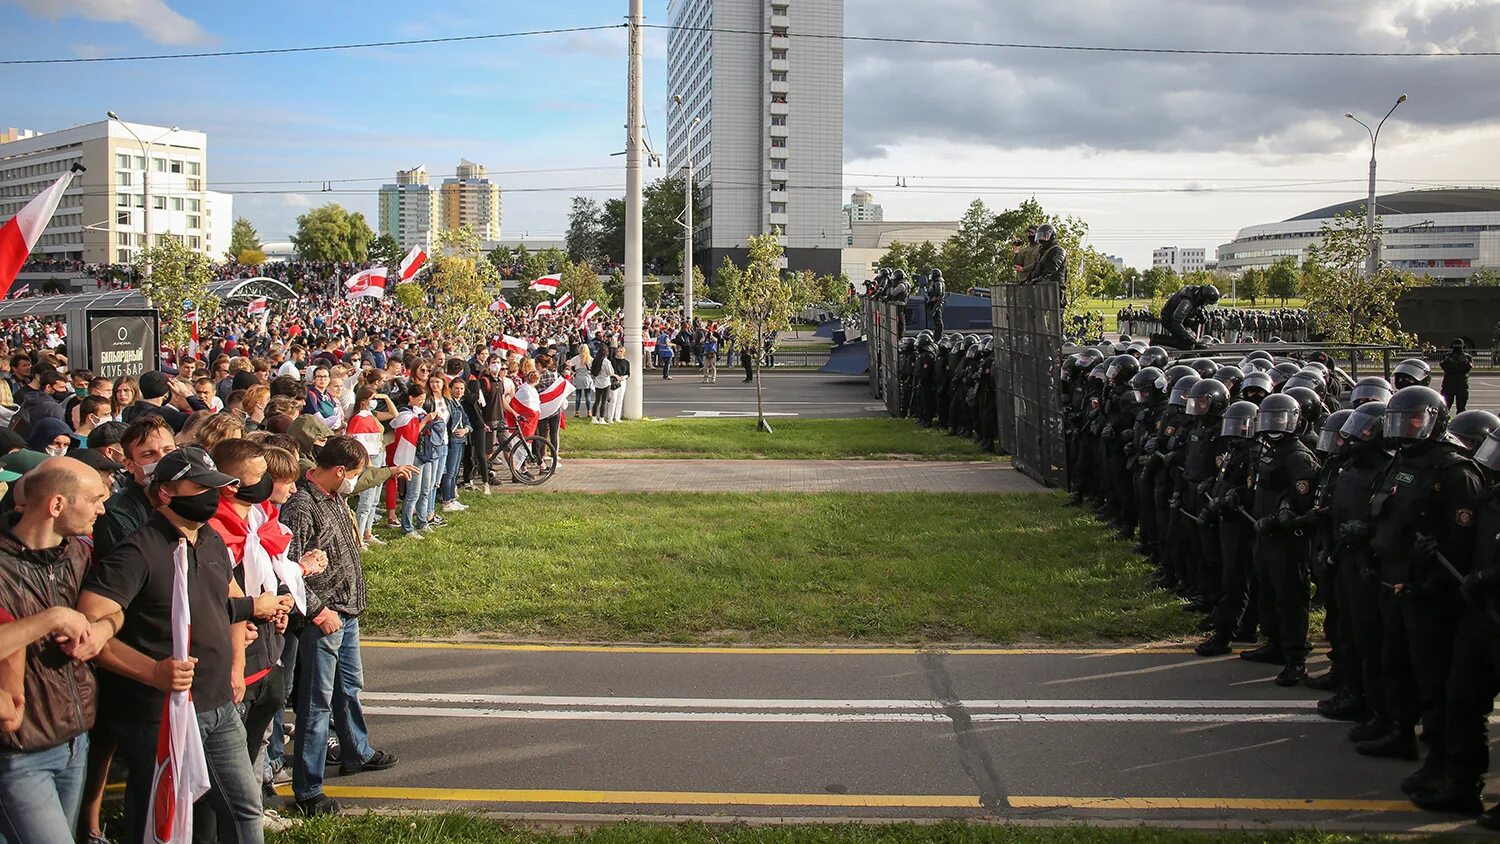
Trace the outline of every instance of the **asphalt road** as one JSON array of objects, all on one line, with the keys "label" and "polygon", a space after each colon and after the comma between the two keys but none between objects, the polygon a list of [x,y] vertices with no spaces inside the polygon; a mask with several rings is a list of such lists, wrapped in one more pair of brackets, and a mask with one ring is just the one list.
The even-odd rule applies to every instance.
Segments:
[{"label": "asphalt road", "polygon": [[[784,417],[871,417],[887,415],[883,404],[870,396],[867,379],[813,372],[768,372],[762,374],[762,383],[766,410],[769,415]],[[716,384],[705,384],[697,371],[686,371],[674,375],[671,381],[664,381],[659,370],[649,370],[639,382],[644,384],[644,413],[651,418],[695,417],[703,418],[753,417],[757,414],[755,384],[743,382],[743,370],[722,368]]]},{"label": "asphalt road", "polygon": [[1414,812],[1396,788],[1412,764],[1360,758],[1344,739],[1345,726],[1316,717],[1314,692],[1274,687],[1271,670],[1230,657],[1204,660],[1182,650],[1006,650],[702,649],[365,643],[366,704],[373,744],[402,758],[396,769],[329,780],[328,793],[353,807],[458,808],[537,816],[690,816],[768,818],[979,818],[1046,823],[1090,822],[1263,827],[1268,825],[1392,831],[1432,828],[1455,820]]}]

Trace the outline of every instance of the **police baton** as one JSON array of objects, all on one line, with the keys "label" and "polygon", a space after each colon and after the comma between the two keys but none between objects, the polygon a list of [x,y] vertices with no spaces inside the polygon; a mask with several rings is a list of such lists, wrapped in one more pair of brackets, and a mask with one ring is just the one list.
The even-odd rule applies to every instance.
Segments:
[{"label": "police baton", "polygon": [[1203,525],[1204,523],[1202,519],[1179,508],[1177,512],[1180,515],[1199,525]]},{"label": "police baton", "polygon": [[1241,506],[1237,506],[1236,510],[1243,516],[1253,525],[1258,524],[1258,519],[1249,513]]},{"label": "police baton", "polygon": [[1461,583],[1465,580],[1465,576],[1456,569],[1441,551],[1434,550],[1432,556],[1457,580]]}]

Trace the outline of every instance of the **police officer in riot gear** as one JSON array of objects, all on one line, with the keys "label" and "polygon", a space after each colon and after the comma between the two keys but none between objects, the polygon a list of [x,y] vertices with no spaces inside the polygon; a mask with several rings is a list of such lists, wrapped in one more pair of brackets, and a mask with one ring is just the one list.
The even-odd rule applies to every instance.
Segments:
[{"label": "police officer in riot gear", "polygon": [[1204,517],[1217,519],[1221,569],[1220,598],[1211,618],[1211,634],[1194,648],[1199,656],[1215,656],[1229,653],[1231,640],[1254,640],[1254,623],[1247,615],[1251,598],[1254,528],[1245,512],[1250,473],[1258,457],[1259,445],[1255,439],[1258,406],[1248,401],[1237,401],[1224,411],[1220,432],[1223,443],[1215,478],[1207,494]]},{"label": "police officer in riot gear", "polygon": [[935,333],[941,334],[943,330],[943,307],[947,293],[945,283],[940,269],[934,267],[929,273],[924,297],[929,323]]},{"label": "police officer in riot gear", "polygon": [[1155,340],[1158,344],[1183,349],[1197,349],[1205,347],[1189,329],[1199,327],[1202,322],[1202,310],[1218,302],[1221,295],[1215,285],[1190,285],[1182,288],[1168,299],[1161,310],[1161,323],[1165,334]]},{"label": "police officer in riot gear", "polygon": [[1195,419],[1186,413],[1188,394],[1202,379],[1190,370],[1172,383],[1156,449],[1162,464],[1157,475],[1154,508],[1158,516],[1159,534],[1162,539],[1158,578],[1160,585],[1183,594],[1188,590],[1190,579],[1187,572],[1191,561],[1184,558],[1180,531],[1174,531],[1175,522],[1180,520],[1170,502],[1180,485],[1186,441]]},{"label": "police officer in riot gear", "polygon": [[1252,475],[1253,494],[1250,515],[1256,519],[1255,566],[1260,583],[1258,607],[1268,643],[1240,655],[1249,661],[1283,664],[1275,683],[1282,686],[1299,685],[1306,676],[1305,660],[1310,647],[1307,638],[1311,556],[1310,537],[1297,521],[1311,511],[1320,467],[1310,448],[1298,436],[1306,431],[1299,403],[1293,396],[1274,394],[1262,400],[1257,417],[1257,435],[1261,441],[1260,454]]},{"label": "police officer in riot gear", "polygon": [[1388,401],[1394,392],[1390,383],[1383,378],[1378,376],[1361,377],[1355,385],[1348,398],[1348,406],[1354,408],[1368,402],[1377,402],[1383,404]]},{"label": "police officer in riot gear", "polygon": [[918,335],[913,375],[914,411],[919,427],[930,427],[935,409],[936,390],[935,375],[937,363],[937,347],[931,332],[925,331]]},{"label": "police officer in riot gear", "polygon": [[1222,463],[1224,441],[1221,437],[1221,418],[1230,401],[1229,388],[1216,379],[1202,379],[1189,391],[1185,410],[1194,421],[1187,434],[1182,466],[1182,481],[1174,509],[1181,518],[1178,529],[1172,532],[1184,542],[1181,550],[1187,563],[1185,569],[1191,579],[1192,590],[1198,599],[1191,609],[1207,612],[1218,604],[1220,583],[1220,566],[1218,534],[1215,523],[1202,512],[1208,491]]},{"label": "police officer in riot gear", "polygon": [[1276,391],[1270,375],[1262,370],[1247,374],[1240,384],[1239,391],[1239,398],[1252,403],[1258,406],[1265,397]]},{"label": "police officer in riot gear", "polygon": [[1426,361],[1419,358],[1409,358],[1399,362],[1393,370],[1391,380],[1396,390],[1402,389],[1409,386],[1429,386],[1431,378],[1431,367]]},{"label": "police officer in riot gear", "polygon": [[903,337],[898,346],[897,372],[898,384],[898,416],[905,417],[912,415],[913,382],[916,353],[916,337]]},{"label": "police officer in riot gear", "polygon": [[1138,359],[1129,354],[1120,354],[1111,360],[1106,370],[1107,393],[1102,409],[1099,437],[1101,441],[1106,477],[1106,496],[1114,524],[1124,535],[1128,535],[1135,525],[1137,516],[1134,485],[1127,464],[1126,444],[1130,439],[1130,430],[1134,423],[1136,408],[1131,381],[1140,370]]},{"label": "police officer in riot gear", "polygon": [[1139,370],[1130,381],[1136,410],[1129,440],[1126,444],[1127,466],[1134,488],[1133,500],[1136,504],[1139,541],[1136,549],[1138,553],[1155,557],[1160,543],[1153,494],[1156,472],[1160,465],[1154,460],[1154,443],[1151,442],[1159,430],[1159,420],[1166,406],[1168,380],[1164,372],[1155,366],[1148,366]]},{"label": "police officer in riot gear", "polygon": [[[1429,753],[1422,767],[1401,784],[1408,795],[1430,790],[1442,782],[1445,733],[1444,688],[1447,680],[1455,620],[1462,607],[1457,584],[1441,561],[1465,571],[1471,568],[1475,516],[1482,496],[1482,482],[1477,468],[1446,433],[1447,407],[1439,393],[1421,385],[1400,388],[1387,404],[1384,415],[1384,436],[1399,445],[1397,455],[1370,504],[1369,518],[1373,525],[1371,544],[1379,574],[1385,635],[1383,673],[1393,697],[1390,708],[1391,730],[1386,735],[1357,745],[1357,751],[1367,755],[1415,759],[1417,750],[1412,730],[1419,718]],[[1407,695],[1406,676],[1415,676],[1416,700]]]},{"label": "police officer in riot gear", "polygon": [[1475,409],[1458,412],[1449,423],[1448,434],[1459,441],[1466,455],[1472,456],[1489,435],[1500,427],[1500,417],[1487,411]]}]

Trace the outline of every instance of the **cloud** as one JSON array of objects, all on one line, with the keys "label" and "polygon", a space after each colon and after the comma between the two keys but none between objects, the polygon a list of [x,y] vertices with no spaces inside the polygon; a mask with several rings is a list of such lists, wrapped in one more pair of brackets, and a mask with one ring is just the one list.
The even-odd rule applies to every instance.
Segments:
[{"label": "cloud", "polygon": [[294,208],[311,208],[313,203],[310,198],[304,194],[294,193],[283,195],[284,203],[288,206]]},{"label": "cloud", "polygon": [[96,58],[108,56],[117,51],[117,48],[86,44],[75,44],[72,48],[74,55],[80,58]]},{"label": "cloud", "polygon": [[34,16],[57,20],[67,17],[80,17],[90,20],[131,25],[155,43],[179,46],[214,44],[216,39],[200,27],[197,23],[173,10],[162,0],[15,0],[19,5]]},{"label": "cloud", "polygon": [[[878,158],[893,144],[939,138],[1006,149],[1076,147],[1084,149],[1174,152],[1230,149],[1257,156],[1293,156],[1347,148],[1363,133],[1343,118],[1345,110],[1378,118],[1400,92],[1412,95],[1398,117],[1405,126],[1426,131],[1448,131],[1500,122],[1500,87],[1493,85],[1493,58],[1283,58],[1101,53],[984,48],[847,43],[845,144],[850,158]],[[1003,42],[1112,46],[1440,53],[1500,49],[1500,4],[1447,0],[1327,0],[1317,4],[1280,0],[1080,0],[1067,4],[998,4],[981,0],[931,0],[924,9],[922,37]],[[850,35],[889,35],[909,32],[909,2],[871,0],[847,21]]]}]

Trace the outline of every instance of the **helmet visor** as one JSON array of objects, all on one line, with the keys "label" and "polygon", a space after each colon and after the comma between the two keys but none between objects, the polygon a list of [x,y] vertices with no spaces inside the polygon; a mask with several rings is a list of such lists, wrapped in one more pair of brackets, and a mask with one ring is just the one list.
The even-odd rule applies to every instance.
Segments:
[{"label": "helmet visor", "polygon": [[1382,417],[1374,414],[1366,413],[1355,413],[1346,420],[1339,433],[1347,441],[1356,441],[1366,442],[1374,440],[1380,435],[1382,428]]},{"label": "helmet visor", "polygon": [[1392,392],[1379,385],[1371,384],[1357,385],[1350,393],[1350,405],[1355,406],[1371,401],[1389,401]]},{"label": "helmet visor", "polygon": [[1145,404],[1149,403],[1153,400],[1154,396],[1151,391],[1137,389],[1133,391],[1134,396],[1136,403]]},{"label": "helmet visor", "polygon": [[1437,418],[1435,414],[1422,411],[1388,411],[1384,415],[1384,433],[1386,437],[1404,440],[1425,440],[1430,438],[1437,426]]},{"label": "helmet visor", "polygon": [[1489,436],[1480,444],[1473,457],[1476,462],[1488,469],[1500,472],[1500,440],[1493,436]]},{"label": "helmet visor", "polygon": [[1293,410],[1262,409],[1258,414],[1257,425],[1257,433],[1265,434],[1270,433],[1291,433],[1295,430],[1299,421],[1300,413]]},{"label": "helmet visor", "polygon": [[1315,448],[1318,451],[1325,454],[1331,454],[1340,444],[1340,432],[1336,430],[1324,429],[1320,432]]},{"label": "helmet visor", "polygon": [[1221,435],[1228,437],[1251,438],[1256,434],[1256,419],[1252,417],[1225,417],[1221,426]]},{"label": "helmet visor", "polygon": [[1212,409],[1213,401],[1212,397],[1202,396],[1191,396],[1186,399],[1185,409],[1188,415],[1199,416],[1208,415]]}]

